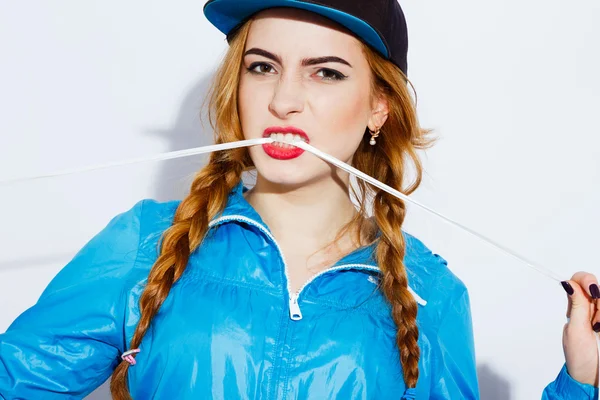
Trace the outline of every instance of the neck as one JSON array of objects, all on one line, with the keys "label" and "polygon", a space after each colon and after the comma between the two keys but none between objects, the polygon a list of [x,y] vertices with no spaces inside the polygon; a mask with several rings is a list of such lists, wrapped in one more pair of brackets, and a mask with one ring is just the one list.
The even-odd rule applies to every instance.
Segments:
[{"label": "neck", "polygon": [[313,183],[297,187],[284,186],[265,181],[259,175],[255,187],[246,193],[246,199],[260,215],[278,241],[291,243],[301,242],[313,247],[318,248],[333,241],[340,229],[356,215],[357,211],[348,194],[348,187],[343,183],[334,181]]}]

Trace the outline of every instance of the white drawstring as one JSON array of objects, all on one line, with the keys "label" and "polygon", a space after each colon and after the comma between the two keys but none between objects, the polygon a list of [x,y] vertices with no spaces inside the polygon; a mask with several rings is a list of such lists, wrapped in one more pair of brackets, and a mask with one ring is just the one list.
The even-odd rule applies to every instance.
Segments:
[{"label": "white drawstring", "polygon": [[75,168],[43,174],[0,180],[0,185],[10,184],[43,178],[47,178],[92,171],[113,167],[151,161],[156,161],[172,159],[213,152],[218,151],[269,143],[272,143],[273,140],[269,138],[254,139],[230,142],[217,145],[213,145],[163,153],[151,156],[135,158],[123,161],[113,162],[83,167]]},{"label": "white drawstring", "polygon": [[421,208],[481,240],[487,244],[516,259],[545,276],[558,282],[562,281],[558,275],[549,269],[535,264],[524,257],[477,232],[445,216],[409,197],[397,190],[371,177],[328,154],[321,151],[302,141],[289,141],[270,138],[258,138],[200,147],[127,160],[71,169],[38,175],[0,180],[0,185],[10,184],[43,178],[54,177],[137,163],[171,159],[243,147],[272,143],[276,141],[296,146],[311,153],[324,160],[400,199],[407,201]]},{"label": "white drawstring", "polygon": [[367,175],[353,167],[315,148],[304,142],[294,142],[293,145],[308,151],[320,158],[356,176],[377,187],[398,198],[411,203],[437,216],[447,222],[463,230],[492,246],[524,263],[531,268],[553,280],[560,282],[562,281],[558,275],[549,269],[534,264],[515,252],[503,246],[479,233],[447,217],[424,205],[393,188]]},{"label": "white drawstring", "polygon": [[[409,197],[397,190],[369,176],[349,165],[325,153],[302,141],[281,141],[270,138],[260,138],[226,143],[164,153],[152,156],[132,159],[128,160],[66,170],[38,175],[0,180],[0,185],[8,184],[37,179],[60,176],[143,162],[172,159],[200,154],[270,143],[277,141],[296,146],[313,154],[318,157],[400,199],[411,203],[421,208],[479,239],[485,243],[522,262],[529,267],[550,279],[560,282],[560,277],[550,269],[535,264],[514,251],[459,223],[445,216]],[[599,373],[599,383],[600,381],[600,337],[596,334],[598,345]]]}]

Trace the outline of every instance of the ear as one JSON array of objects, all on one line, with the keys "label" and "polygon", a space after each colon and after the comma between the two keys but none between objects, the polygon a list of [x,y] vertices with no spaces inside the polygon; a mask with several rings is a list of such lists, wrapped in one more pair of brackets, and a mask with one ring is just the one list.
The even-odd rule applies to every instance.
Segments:
[{"label": "ear", "polygon": [[386,121],[388,117],[389,111],[389,105],[387,97],[383,94],[379,94],[373,101],[372,106],[372,111],[368,123],[368,127],[371,131],[375,131],[383,126]]}]

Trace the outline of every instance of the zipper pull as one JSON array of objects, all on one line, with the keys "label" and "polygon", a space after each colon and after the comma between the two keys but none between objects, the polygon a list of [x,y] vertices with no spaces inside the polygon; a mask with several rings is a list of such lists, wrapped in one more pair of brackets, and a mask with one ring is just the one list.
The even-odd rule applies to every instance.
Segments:
[{"label": "zipper pull", "polygon": [[302,318],[302,314],[300,308],[298,304],[298,295],[294,294],[290,296],[289,304],[290,314],[290,318],[295,321],[303,319]]}]

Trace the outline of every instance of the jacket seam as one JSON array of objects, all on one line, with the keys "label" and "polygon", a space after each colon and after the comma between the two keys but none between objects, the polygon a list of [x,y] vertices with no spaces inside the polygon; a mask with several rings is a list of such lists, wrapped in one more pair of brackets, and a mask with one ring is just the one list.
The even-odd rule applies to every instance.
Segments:
[{"label": "jacket seam", "polygon": [[[433,327],[432,332],[432,336],[439,337],[439,331],[442,326],[446,320],[448,314],[447,310],[451,308],[465,293],[468,288],[464,287],[457,296],[453,297],[451,301],[446,303],[447,305],[443,310],[443,315],[440,319],[438,324]],[[431,352],[431,356],[430,363],[431,364],[438,362],[441,358],[438,350]]]},{"label": "jacket seam", "polygon": [[362,305],[354,306],[329,300],[325,300],[317,298],[310,296],[306,296],[304,299],[313,301],[318,306],[323,306],[342,311],[349,311],[358,312],[369,315],[375,314],[379,316],[385,317],[389,314],[377,307],[371,306]]},{"label": "jacket seam", "polygon": [[225,283],[230,286],[250,289],[254,289],[261,292],[277,296],[282,293],[275,290],[271,290],[260,285],[249,283],[240,282],[231,278],[224,277],[203,272],[196,271],[196,277],[214,283]]},{"label": "jacket seam", "polygon": [[142,236],[142,219],[146,200],[142,200],[140,207],[139,218],[139,226],[138,241],[136,253],[136,256],[134,260],[132,265],[132,269],[135,269],[136,265],[137,265],[140,253],[141,244]]},{"label": "jacket seam", "polygon": [[[133,271],[136,267],[139,259],[142,236],[142,224],[144,208],[147,200],[142,200],[140,206],[139,216],[138,241],[136,251],[136,255],[131,268]],[[127,309],[127,305],[128,303],[127,299],[130,295],[133,289],[138,286],[139,282],[137,282],[131,287],[127,289],[124,286],[121,294],[124,298],[125,308]],[[125,348],[121,349],[123,353],[129,345],[127,338],[127,333],[125,328],[126,324],[125,321],[122,321],[123,343],[125,344]],[[127,311],[126,309],[123,316],[126,318]],[[135,305],[139,307],[139,298],[137,303]],[[147,278],[143,280],[147,282]]]},{"label": "jacket seam", "polygon": [[448,313],[447,310],[449,310],[467,291],[466,287],[460,291],[458,295],[452,298],[451,301],[446,303],[447,305],[443,310],[443,315],[440,319],[438,324],[435,325],[435,328],[433,332],[437,337],[438,334],[440,329],[445,322],[447,318]]}]

